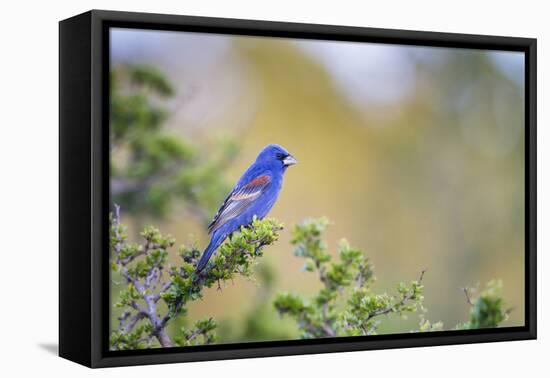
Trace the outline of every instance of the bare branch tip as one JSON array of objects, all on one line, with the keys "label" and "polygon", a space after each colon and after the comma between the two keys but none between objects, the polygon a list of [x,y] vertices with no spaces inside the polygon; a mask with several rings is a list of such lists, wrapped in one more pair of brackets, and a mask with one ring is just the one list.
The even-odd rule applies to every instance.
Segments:
[{"label": "bare branch tip", "polygon": [[472,301],[471,302],[471,298],[467,287],[463,287],[462,290],[464,293],[466,297],[467,303],[471,306],[473,306],[474,305]]}]

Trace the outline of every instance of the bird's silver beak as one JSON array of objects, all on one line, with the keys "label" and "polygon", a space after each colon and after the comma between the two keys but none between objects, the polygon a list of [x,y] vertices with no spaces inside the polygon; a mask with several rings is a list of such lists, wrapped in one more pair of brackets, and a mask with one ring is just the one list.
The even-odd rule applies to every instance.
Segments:
[{"label": "bird's silver beak", "polygon": [[297,164],[299,162],[291,155],[289,155],[283,159],[283,162],[284,166],[289,166]]}]

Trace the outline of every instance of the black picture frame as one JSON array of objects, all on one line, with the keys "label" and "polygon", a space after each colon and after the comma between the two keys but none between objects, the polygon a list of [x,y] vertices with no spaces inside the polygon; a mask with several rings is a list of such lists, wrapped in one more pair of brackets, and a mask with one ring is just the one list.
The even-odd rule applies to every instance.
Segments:
[{"label": "black picture frame", "polygon": [[[289,355],[503,341],[536,339],[536,58],[536,39],[320,25],[214,18],[94,10],[59,22],[59,143],[60,167],[59,281],[59,356],[90,367],[102,367]],[[146,29],[191,31],[209,33],[386,43],[394,44],[505,50],[524,52],[526,65],[525,80],[525,189],[525,237],[525,325],[520,327],[459,331],[449,331],[307,340],[280,341],[125,351],[108,351],[108,323],[109,261],[108,257],[109,151],[108,147],[109,97],[109,28],[114,26]]]}]

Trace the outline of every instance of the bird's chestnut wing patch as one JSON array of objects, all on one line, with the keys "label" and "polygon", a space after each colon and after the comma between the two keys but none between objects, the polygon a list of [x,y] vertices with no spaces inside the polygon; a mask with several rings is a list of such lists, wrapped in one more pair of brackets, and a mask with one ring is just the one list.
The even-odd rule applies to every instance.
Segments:
[{"label": "bird's chestnut wing patch", "polygon": [[238,216],[251,206],[254,202],[269,186],[272,178],[268,175],[262,175],[255,178],[245,185],[232,191],[228,196],[216,214],[208,229],[210,233],[214,232],[230,220]]}]

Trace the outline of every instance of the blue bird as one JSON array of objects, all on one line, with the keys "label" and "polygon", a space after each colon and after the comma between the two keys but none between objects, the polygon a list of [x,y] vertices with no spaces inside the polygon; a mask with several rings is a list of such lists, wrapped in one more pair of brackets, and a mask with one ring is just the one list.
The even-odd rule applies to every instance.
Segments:
[{"label": "blue bird", "polygon": [[275,203],[282,186],[284,173],[289,166],[296,164],[297,160],[282,147],[275,144],[270,144],[261,151],[252,165],[243,174],[227,197],[209,225],[208,230],[212,236],[209,244],[203,253],[196,269],[197,273],[202,272],[212,255],[229,235],[243,227],[251,224],[254,218],[263,219],[269,212]]}]

